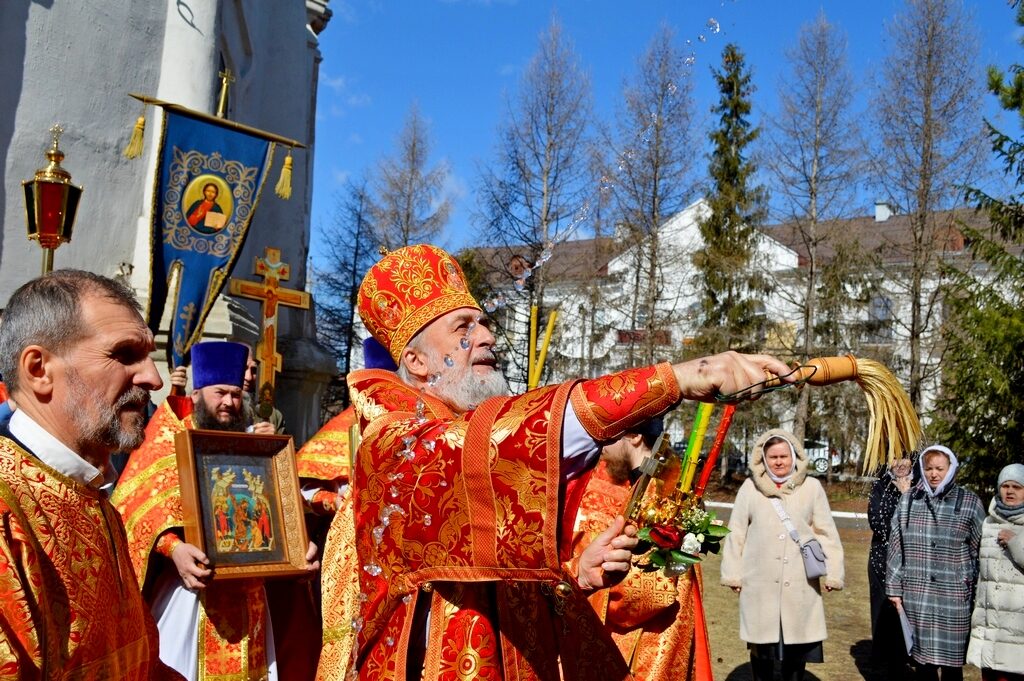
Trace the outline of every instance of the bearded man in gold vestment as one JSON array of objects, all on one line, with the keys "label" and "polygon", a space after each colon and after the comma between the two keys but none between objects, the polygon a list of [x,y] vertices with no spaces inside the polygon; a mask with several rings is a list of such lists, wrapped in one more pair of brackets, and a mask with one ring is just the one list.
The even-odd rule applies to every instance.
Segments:
[{"label": "bearded man in gold vestment", "polygon": [[[711,681],[712,675],[708,637],[702,602],[703,587],[700,566],[695,566],[682,575],[670,577],[660,571],[646,572],[634,567],[619,584],[591,595],[589,601],[612,636],[635,678],[647,681]],[[631,486],[640,476],[640,464],[649,455],[664,426],[660,418],[634,426],[617,439],[603,446],[600,465],[590,476],[579,510],[574,538],[574,555],[580,555],[592,537],[601,532],[612,518],[622,512],[629,498]]]},{"label": "bearded man in gold vestment", "polygon": [[155,625],[137,588],[124,528],[106,494],[114,476],[109,460],[115,450],[129,450],[141,443],[149,393],[163,385],[149,354],[155,345],[131,291],[113,280],[86,272],[62,269],[24,284],[9,299],[0,328],[0,368],[18,408],[0,431],[0,679],[142,680],[180,677],[160,663]]}]

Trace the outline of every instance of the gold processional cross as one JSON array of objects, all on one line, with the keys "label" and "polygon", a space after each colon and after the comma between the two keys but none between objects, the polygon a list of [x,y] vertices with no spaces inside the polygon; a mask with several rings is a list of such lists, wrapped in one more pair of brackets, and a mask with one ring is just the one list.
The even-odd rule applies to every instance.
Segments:
[{"label": "gold processional cross", "polygon": [[280,249],[267,246],[264,257],[255,257],[254,275],[264,278],[262,283],[232,278],[229,282],[229,294],[250,299],[262,301],[262,313],[261,336],[256,348],[256,358],[259,362],[258,388],[258,400],[261,406],[265,403],[272,407],[276,373],[282,369],[282,357],[277,351],[278,305],[304,309],[310,309],[310,295],[306,292],[280,287],[280,282],[289,280],[291,267],[280,260]]}]

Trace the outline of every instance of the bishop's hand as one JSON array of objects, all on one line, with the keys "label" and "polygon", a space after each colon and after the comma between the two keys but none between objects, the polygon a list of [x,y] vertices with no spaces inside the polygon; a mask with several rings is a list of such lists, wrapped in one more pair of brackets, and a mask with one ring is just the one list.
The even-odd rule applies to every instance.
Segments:
[{"label": "bishop's hand", "polygon": [[[779,360],[769,355],[752,355],[728,351],[726,352],[673,365],[673,370],[683,398],[696,401],[713,402],[719,395],[728,395],[777,377],[783,382],[793,382],[792,370]],[[750,399],[757,399],[761,392],[755,389]]]}]

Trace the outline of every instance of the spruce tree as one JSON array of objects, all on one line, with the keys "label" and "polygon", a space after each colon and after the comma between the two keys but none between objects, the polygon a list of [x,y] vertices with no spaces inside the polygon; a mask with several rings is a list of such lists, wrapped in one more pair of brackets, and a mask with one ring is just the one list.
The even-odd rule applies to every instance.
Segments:
[{"label": "spruce tree", "polygon": [[[960,455],[964,480],[981,492],[993,492],[998,474],[1003,466],[1020,460],[1021,443],[1024,439],[1024,262],[1021,256],[1024,232],[1024,140],[1010,137],[988,124],[988,130],[993,149],[1013,187],[1007,197],[994,197],[980,189],[968,189],[965,199],[988,217],[988,230],[960,226],[974,258],[973,267],[956,272],[954,283],[947,288],[946,307],[948,315],[944,329],[946,348],[943,358],[942,389],[933,426],[935,435]],[[1024,123],[1024,78],[1021,65],[1015,65],[1005,73],[995,67],[989,67],[989,88],[1005,109],[1017,112]],[[1017,23],[1024,27],[1024,6],[1017,5]]]},{"label": "spruce tree", "polygon": [[699,275],[702,326],[692,348],[698,352],[720,351],[730,349],[750,351],[762,344],[764,317],[759,301],[769,292],[767,280],[751,263],[760,226],[766,218],[766,193],[762,186],[751,186],[756,168],[750,157],[749,147],[759,135],[760,129],[752,127],[750,120],[752,94],[754,90],[743,53],[732,43],[724,48],[721,71],[712,71],[721,98],[711,111],[718,115],[720,125],[709,134],[714,148],[709,157],[710,190],[707,199],[711,212],[698,225],[705,245],[694,255],[694,265]]}]

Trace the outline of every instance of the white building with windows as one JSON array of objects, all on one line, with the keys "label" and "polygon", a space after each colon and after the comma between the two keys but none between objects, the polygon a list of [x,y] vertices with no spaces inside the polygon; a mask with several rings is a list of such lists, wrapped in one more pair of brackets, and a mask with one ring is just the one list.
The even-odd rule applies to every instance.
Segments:
[{"label": "white building with windows", "polygon": [[[645,362],[637,353],[637,346],[654,347],[653,361],[678,360],[698,327],[699,290],[691,258],[703,245],[697,223],[710,208],[701,199],[666,221],[659,230],[658,296],[654,323],[636,314],[639,292],[646,291],[646,279],[637,273],[637,249],[619,237],[580,240],[555,245],[551,259],[542,265],[546,282],[538,326],[542,337],[547,311],[558,310],[558,318],[540,384],[608,373]],[[889,366],[906,387],[911,344],[909,282],[912,275],[909,247],[913,239],[909,218],[880,205],[875,214],[837,222],[831,231],[838,241],[820,244],[818,256],[826,260],[836,256],[841,242],[858,246],[865,257],[863,279],[852,292],[861,302],[839,320],[846,342],[840,352],[873,357]],[[774,291],[761,301],[766,323],[760,345],[766,352],[799,359],[801,327],[799,275],[808,265],[807,251],[794,225],[782,224],[763,228],[751,261],[776,283]],[[964,220],[977,227],[986,219],[972,210],[935,213],[934,269],[923,278],[922,304],[928,307],[927,323],[916,331],[925,379],[922,385],[922,415],[926,418],[939,386],[942,311],[940,266],[964,262],[964,241],[955,225]],[[525,294],[516,292],[513,281],[530,261],[530,252],[504,248],[473,249],[490,266],[489,284],[507,303],[493,313],[508,335],[498,343],[523,349],[528,332],[528,303]],[[782,424],[793,416],[783,413],[778,415]]]}]

